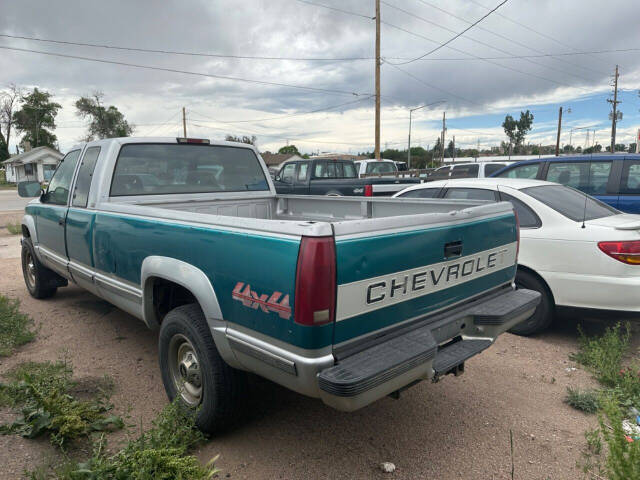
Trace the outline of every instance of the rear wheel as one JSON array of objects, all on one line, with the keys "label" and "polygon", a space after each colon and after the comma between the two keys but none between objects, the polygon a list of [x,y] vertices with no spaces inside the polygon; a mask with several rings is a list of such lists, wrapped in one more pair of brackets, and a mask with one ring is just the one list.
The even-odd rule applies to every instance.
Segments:
[{"label": "rear wheel", "polygon": [[205,432],[213,433],[226,427],[238,418],[246,381],[244,373],[234,369],[227,365],[218,353],[202,310],[198,304],[190,304],[175,308],[168,313],[162,323],[159,339],[159,358],[162,377],[166,392],[171,401],[177,398],[183,404],[194,411],[197,428]]},{"label": "rear wheel", "polygon": [[57,292],[57,287],[66,285],[66,280],[61,277],[56,273],[42,265],[35,254],[35,251],[30,238],[23,238],[22,245],[21,259],[24,281],[29,292],[34,298],[41,299],[53,296]]},{"label": "rear wheel", "polygon": [[510,332],[518,335],[527,336],[538,333],[548,328],[553,320],[555,307],[552,295],[545,283],[540,280],[537,276],[529,272],[522,270],[518,270],[515,281],[517,288],[530,289],[538,292],[542,295],[540,303],[530,318],[520,323],[509,330]]}]

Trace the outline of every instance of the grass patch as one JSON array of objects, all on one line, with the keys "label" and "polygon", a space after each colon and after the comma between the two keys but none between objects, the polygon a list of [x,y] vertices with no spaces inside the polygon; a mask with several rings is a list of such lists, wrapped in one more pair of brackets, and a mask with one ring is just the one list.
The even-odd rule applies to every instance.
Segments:
[{"label": "grass patch", "polygon": [[16,347],[23,345],[33,340],[36,333],[32,330],[33,322],[30,317],[24,314],[19,311],[19,301],[10,299],[0,294],[0,356],[7,356],[11,354]]},{"label": "grass patch", "polygon": [[569,405],[578,410],[584,411],[586,413],[596,413],[599,408],[599,396],[598,392],[592,390],[582,391],[569,387],[567,390],[567,394],[564,401]]},{"label": "grass patch", "polygon": [[[584,409],[598,408],[600,429],[586,434],[589,452],[585,455],[587,462],[584,467],[585,472],[604,471],[609,480],[624,480],[640,478],[640,438],[634,439],[625,433],[621,422],[626,419],[635,424],[634,409],[640,410],[640,369],[637,365],[625,366],[624,361],[628,353],[631,333],[628,325],[624,327],[619,326],[608,328],[602,336],[588,338],[580,331],[579,351],[570,358],[583,365],[590,371],[604,388],[599,392],[581,392],[569,389],[566,402],[577,408]],[[601,462],[599,456],[605,445],[606,458]]]},{"label": "grass patch", "polygon": [[68,461],[55,468],[53,475],[49,475],[41,468],[28,474],[31,479],[55,478],[61,480],[109,479],[160,480],[178,479],[187,480],[203,480],[212,478],[218,472],[214,464],[216,457],[203,467],[196,457],[187,453],[204,439],[203,434],[195,428],[193,415],[189,415],[179,403],[174,402],[164,408],[155,420],[151,429],[126,443],[119,451],[111,455],[107,453],[105,435],[101,435],[94,444],[92,456],[85,462]]},{"label": "grass patch", "polygon": [[22,231],[21,224],[16,222],[11,222],[6,224],[7,231],[11,234],[13,235],[17,235],[22,233]]},{"label": "grass patch", "polygon": [[77,438],[87,437],[94,432],[123,428],[124,424],[120,417],[108,414],[112,407],[108,402],[108,393],[99,389],[93,392],[92,398],[88,400],[80,400],[72,393],[77,384],[72,380],[73,368],[65,361],[38,363],[32,362],[21,364],[6,375],[10,383],[0,384],[0,404],[19,409],[20,415],[13,423],[0,425],[0,433],[5,434],[15,433],[28,438],[34,438],[44,435],[48,435],[52,443],[63,449]]}]

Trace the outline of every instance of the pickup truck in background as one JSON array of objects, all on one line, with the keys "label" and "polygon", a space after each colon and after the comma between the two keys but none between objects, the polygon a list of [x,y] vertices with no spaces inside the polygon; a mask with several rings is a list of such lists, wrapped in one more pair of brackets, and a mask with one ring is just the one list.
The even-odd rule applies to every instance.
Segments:
[{"label": "pickup truck in background", "polygon": [[410,178],[396,178],[392,177],[360,179],[355,164],[350,160],[326,159],[303,159],[284,162],[274,178],[274,182],[277,193],[282,194],[345,196],[390,196],[414,184],[420,183],[420,179]]},{"label": "pickup truck in background", "polygon": [[27,205],[22,224],[22,268],[27,289],[34,298],[47,298],[71,281],[144,321],[150,329],[159,329],[159,363],[166,394],[193,408],[198,427],[211,433],[228,424],[242,408],[247,370],[341,410],[352,411],[422,380],[462,373],[465,361],[492,345],[497,336],[531,316],[539,301],[539,293],[513,287],[519,241],[518,226],[511,204],[468,201],[315,197],[277,194],[264,163],[252,145],[183,138],[119,138],[94,141],[74,147],[61,162],[45,192],[35,181],[19,184],[20,195],[37,197]]}]

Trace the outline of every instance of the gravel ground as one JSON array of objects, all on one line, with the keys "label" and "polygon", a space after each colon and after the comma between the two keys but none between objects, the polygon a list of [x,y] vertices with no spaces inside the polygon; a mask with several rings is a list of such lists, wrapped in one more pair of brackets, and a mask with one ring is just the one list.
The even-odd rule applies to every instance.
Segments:
[{"label": "gravel ground", "polygon": [[[251,383],[249,415],[236,429],[213,438],[196,452],[202,462],[220,453],[218,464],[222,478],[256,479],[267,478],[298,479],[320,478],[471,479],[511,479],[510,430],[513,434],[515,479],[574,479],[583,477],[576,465],[585,443],[583,433],[597,424],[596,418],[574,410],[562,403],[567,386],[594,386],[591,377],[568,360],[569,353],[576,350],[576,320],[562,319],[549,332],[531,339],[505,334],[491,348],[468,362],[463,377],[447,377],[437,384],[423,382],[403,393],[398,401],[387,397],[357,412],[348,414],[334,411],[317,400],[304,397],[257,378]],[[0,254],[0,293],[22,300],[22,310],[32,316],[41,327],[35,342],[25,346],[10,358],[0,359],[0,373],[25,360],[54,360],[66,351],[78,377],[112,376],[117,386],[113,399],[117,412],[131,414],[133,423],[146,427],[167,401],[157,365],[157,336],[136,319],[75,286],[60,289],[54,298],[42,302],[29,297],[24,286],[14,238],[0,230],[0,252],[7,252],[4,259]],[[0,479],[11,479],[56,453],[45,441],[32,441],[13,436],[0,436]],[[391,462],[397,467],[395,473],[382,473],[380,463]],[[125,436],[122,432],[110,435],[112,445]],[[8,419],[7,412],[0,412],[0,421]],[[640,339],[637,331],[633,343]]]}]

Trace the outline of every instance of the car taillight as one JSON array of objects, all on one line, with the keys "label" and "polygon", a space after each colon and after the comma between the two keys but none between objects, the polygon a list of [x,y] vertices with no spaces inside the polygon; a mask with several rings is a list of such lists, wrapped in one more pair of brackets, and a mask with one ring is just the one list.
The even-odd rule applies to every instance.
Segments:
[{"label": "car taillight", "polygon": [[514,209],[513,208],[514,217],[515,215],[516,227],[516,238],[517,242],[516,259],[516,264],[518,259],[519,254],[520,240],[520,229],[519,218],[516,210]]},{"label": "car taillight", "polygon": [[295,323],[308,326],[315,326],[333,322],[335,314],[336,292],[336,266],[335,245],[333,237],[307,237],[303,236],[300,244],[297,267],[295,292],[294,319]]},{"label": "car taillight", "polygon": [[373,195],[373,189],[372,185],[365,185],[364,190],[364,196],[372,197]]},{"label": "car taillight", "polygon": [[606,242],[599,242],[598,246],[600,250],[609,256],[623,263],[634,265],[640,265],[640,241],[608,241]]}]

